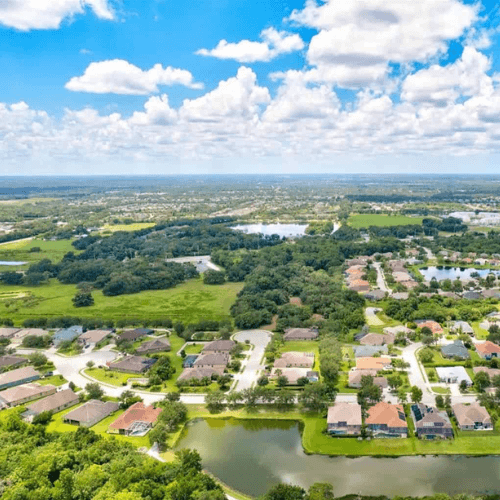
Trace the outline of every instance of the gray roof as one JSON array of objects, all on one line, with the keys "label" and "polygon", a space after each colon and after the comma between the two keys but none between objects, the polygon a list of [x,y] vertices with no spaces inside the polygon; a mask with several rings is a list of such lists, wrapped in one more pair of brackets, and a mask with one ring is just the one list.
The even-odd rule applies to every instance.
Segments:
[{"label": "gray roof", "polygon": [[23,385],[4,390],[0,392],[0,399],[9,405],[28,398],[33,398],[40,396],[46,395],[52,393],[56,391],[56,387],[52,385],[42,385],[35,383],[29,383]]},{"label": "gray roof", "polygon": [[156,363],[157,359],[153,358],[149,358],[138,356],[128,356],[116,362],[110,363],[109,368],[114,369],[128,371],[132,372],[141,373],[148,370],[152,366]]},{"label": "gray roof", "polygon": [[450,379],[457,378],[459,384],[463,379],[470,385],[472,385],[472,381],[463,366],[456,366],[454,367],[437,367],[436,371],[440,379]]},{"label": "gray roof", "polygon": [[225,352],[229,353],[236,344],[236,342],[229,340],[217,340],[210,342],[204,346],[203,353],[216,351]]},{"label": "gray roof", "polygon": [[25,358],[20,357],[16,356],[5,355],[0,357],[0,368],[14,366],[26,363],[29,361]]},{"label": "gray roof", "polygon": [[213,365],[214,366],[226,366],[229,362],[229,355],[225,353],[216,353],[212,354],[205,354],[198,357],[194,364],[194,367],[207,366]]},{"label": "gray roof", "polygon": [[474,330],[473,329],[469,323],[464,321],[455,321],[451,327],[450,330],[456,331],[460,331],[463,333],[470,334],[474,334]]},{"label": "gray roof", "polygon": [[80,423],[87,423],[95,420],[100,421],[119,409],[120,405],[114,402],[104,402],[97,400],[91,400],[65,415],[64,420],[76,421]]},{"label": "gray roof", "polygon": [[169,341],[165,338],[159,338],[154,340],[145,342],[139,346],[136,350],[136,352],[141,353],[146,353],[150,351],[166,350],[170,350],[171,346]]},{"label": "gray roof", "polygon": [[4,373],[0,375],[0,386],[22,381],[29,378],[36,377],[40,378],[40,373],[30,366],[21,368]]},{"label": "gray roof", "polygon": [[53,339],[55,346],[65,341],[71,341],[78,337],[78,336],[82,334],[82,330],[83,330],[81,326],[73,326],[66,329],[62,329],[58,331],[54,335]]},{"label": "gray roof", "polygon": [[135,340],[141,337],[154,333],[154,331],[149,329],[139,328],[136,329],[123,331],[121,335],[120,336],[121,339],[134,341]]},{"label": "gray roof", "polygon": [[317,339],[319,335],[318,330],[310,328],[292,328],[285,330],[284,340],[304,339],[308,339],[313,340]]},{"label": "gray roof", "polygon": [[223,369],[212,368],[210,367],[195,367],[193,368],[185,368],[181,374],[178,378],[178,381],[187,381],[193,379],[201,380],[206,377],[210,378],[214,375],[222,375]]},{"label": "gray roof", "polygon": [[387,345],[379,346],[371,346],[369,345],[365,346],[362,345],[353,347],[355,357],[372,357],[374,354],[379,353],[387,354],[388,350]]},{"label": "gray roof", "polygon": [[459,357],[463,359],[469,359],[470,355],[468,351],[463,342],[459,340],[455,340],[453,343],[442,346],[441,349],[443,356],[448,357]]},{"label": "gray roof", "polygon": [[27,413],[36,415],[46,411],[54,411],[62,406],[73,403],[76,404],[79,400],[78,395],[74,393],[71,389],[67,389],[56,393],[32,404],[27,407]]},{"label": "gray roof", "polygon": [[106,330],[98,329],[96,330],[90,330],[86,332],[79,336],[79,339],[83,340],[86,342],[93,343],[97,343],[103,340],[110,335],[111,335],[112,331],[110,330]]}]

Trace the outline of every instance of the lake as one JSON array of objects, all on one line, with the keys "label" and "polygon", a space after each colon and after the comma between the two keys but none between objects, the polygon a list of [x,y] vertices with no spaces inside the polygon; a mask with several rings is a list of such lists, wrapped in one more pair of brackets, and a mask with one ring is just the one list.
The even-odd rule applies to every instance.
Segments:
[{"label": "lake", "polygon": [[438,281],[449,279],[453,281],[457,279],[464,280],[473,279],[470,274],[476,272],[483,278],[487,277],[490,273],[500,275],[500,271],[496,270],[482,269],[453,267],[439,269],[436,267],[432,266],[425,269],[419,269],[420,272],[424,277],[426,281],[431,281],[433,277]]},{"label": "lake", "polygon": [[[232,229],[242,231],[249,234],[255,234],[260,233],[269,236],[276,234],[282,237],[300,237],[306,235],[305,231],[308,226],[307,224],[253,224],[239,225],[232,227]],[[334,224],[334,232],[339,229],[339,224]]]},{"label": "lake", "polygon": [[355,458],[306,455],[303,451],[298,423],[289,421],[217,419],[191,421],[176,449],[188,448],[197,449],[202,458],[204,468],[234,489],[253,496],[263,495],[270,487],[280,482],[296,484],[306,488],[316,482],[327,482],[332,483],[336,497],[351,494],[421,496],[443,493],[451,494],[466,493],[477,494],[496,493],[500,491],[500,457],[431,456],[419,457],[379,458],[367,457]]},{"label": "lake", "polygon": [[21,266],[27,264],[27,262],[13,261],[0,261],[0,266]]}]

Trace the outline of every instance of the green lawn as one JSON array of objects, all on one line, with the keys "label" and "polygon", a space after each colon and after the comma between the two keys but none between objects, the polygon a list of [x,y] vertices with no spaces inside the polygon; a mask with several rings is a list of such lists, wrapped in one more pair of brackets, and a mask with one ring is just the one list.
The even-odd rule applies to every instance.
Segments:
[{"label": "green lawn", "polygon": [[127,318],[150,319],[169,318],[187,323],[194,323],[203,319],[212,320],[228,319],[230,306],[234,303],[237,294],[243,287],[243,283],[228,283],[216,286],[204,285],[202,279],[195,279],[167,290],[146,291],[135,294],[106,297],[99,291],[93,291],[95,303],[92,307],[75,308],[72,301],[77,289],[75,285],[64,285],[53,279],[48,284],[37,287],[13,286],[0,285],[0,317],[12,319],[16,324],[21,324],[25,319],[35,317],[76,316],[118,320]]},{"label": "green lawn", "polygon": [[61,375],[54,375],[49,377],[37,380],[36,382],[40,384],[41,385],[48,385],[50,384],[56,386],[56,387],[64,385],[68,381]]},{"label": "green lawn", "polygon": [[436,386],[431,386],[432,391],[437,394],[444,395],[446,395],[451,393],[450,389],[446,387],[447,388]]},{"label": "green lawn", "polygon": [[280,353],[295,351],[298,352],[310,352],[314,353],[315,357],[315,361],[312,370],[319,371],[319,345],[318,341],[287,341],[279,350]]},{"label": "green lawn", "polygon": [[402,216],[391,216],[380,214],[357,214],[349,216],[348,223],[349,225],[355,228],[367,228],[371,226],[385,227],[390,226],[422,224],[423,218]]},{"label": "green lawn", "polygon": [[141,375],[126,373],[103,369],[104,368],[88,368],[84,370],[84,374],[92,377],[99,381],[112,385],[117,386],[122,386],[127,384],[129,378],[142,378]]},{"label": "green lawn", "polygon": [[193,345],[188,345],[184,350],[186,354],[197,354],[201,353],[202,349],[204,348],[205,344],[195,344]]},{"label": "green lawn", "polygon": [[128,232],[137,231],[144,229],[150,228],[155,226],[155,223],[141,223],[123,224],[111,225],[107,224],[102,227],[101,232],[112,232],[112,233],[120,231],[124,231]]}]

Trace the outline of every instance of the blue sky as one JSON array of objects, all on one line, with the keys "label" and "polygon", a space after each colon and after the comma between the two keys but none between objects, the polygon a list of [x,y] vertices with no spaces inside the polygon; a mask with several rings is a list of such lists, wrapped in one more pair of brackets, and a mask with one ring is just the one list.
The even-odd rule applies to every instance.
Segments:
[{"label": "blue sky", "polygon": [[193,0],[184,3],[177,0],[61,0],[56,8],[51,0],[12,0],[0,4],[0,166],[1,174],[198,173],[279,172],[452,172],[497,173],[500,148],[500,116],[498,8],[492,0],[480,2],[453,0],[315,0]]}]

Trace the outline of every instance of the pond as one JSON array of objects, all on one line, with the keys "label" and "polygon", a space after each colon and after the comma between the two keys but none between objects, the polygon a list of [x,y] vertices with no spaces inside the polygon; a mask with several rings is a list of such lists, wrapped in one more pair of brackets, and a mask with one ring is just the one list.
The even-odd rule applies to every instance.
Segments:
[{"label": "pond", "polygon": [[316,482],[328,482],[333,485],[335,496],[341,496],[348,494],[422,496],[438,493],[456,494],[464,492],[474,494],[496,493],[500,491],[500,457],[431,456],[421,457],[379,458],[367,457],[355,458],[306,455],[303,451],[298,423],[289,421],[217,419],[192,421],[178,444],[177,449],[188,448],[197,449],[202,457],[204,468],[234,489],[253,496],[263,495],[270,487],[280,482],[296,484],[306,488]]},{"label": "pond", "polygon": [[473,279],[470,274],[477,272],[481,278],[485,278],[491,273],[498,275],[500,275],[500,271],[496,270],[454,267],[442,268],[441,269],[433,266],[424,269],[418,269],[426,281],[431,281],[433,277],[438,281],[449,279],[453,281],[457,279],[464,280]]},{"label": "pond", "polygon": [[0,261],[0,266],[21,266],[27,264],[27,262],[13,261]]},{"label": "pond", "polygon": [[[305,231],[308,226],[307,224],[253,224],[239,225],[232,227],[232,229],[242,231],[249,234],[255,234],[260,233],[269,236],[276,234],[281,237],[300,237],[306,235]],[[339,228],[338,224],[334,224],[334,232]]]}]

